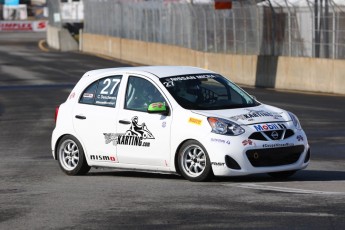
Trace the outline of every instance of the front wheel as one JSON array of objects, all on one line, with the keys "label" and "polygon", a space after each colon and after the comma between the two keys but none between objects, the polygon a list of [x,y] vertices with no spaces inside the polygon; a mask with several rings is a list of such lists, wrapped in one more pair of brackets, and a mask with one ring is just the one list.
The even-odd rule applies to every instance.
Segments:
[{"label": "front wheel", "polygon": [[291,170],[293,171],[289,171],[273,172],[267,174],[274,178],[279,179],[286,179],[290,177],[296,173],[297,171],[295,170]]},{"label": "front wheel", "polygon": [[74,137],[70,135],[67,135],[62,138],[59,143],[57,150],[57,155],[60,167],[67,175],[83,175],[87,173],[90,169],[90,167],[87,163],[85,157],[83,149],[79,141]]},{"label": "front wheel", "polygon": [[204,147],[198,142],[193,140],[194,141],[188,141],[181,146],[178,157],[178,164],[181,174],[187,179],[191,181],[198,182],[204,181],[208,179],[213,175],[211,165],[208,154]]}]

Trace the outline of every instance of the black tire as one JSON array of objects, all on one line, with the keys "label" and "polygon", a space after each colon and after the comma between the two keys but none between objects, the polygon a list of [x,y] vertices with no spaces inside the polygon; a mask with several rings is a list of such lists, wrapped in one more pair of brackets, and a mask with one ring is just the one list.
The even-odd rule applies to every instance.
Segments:
[{"label": "black tire", "polygon": [[275,172],[269,173],[267,174],[274,178],[279,179],[286,179],[290,177],[296,173],[297,171],[295,170],[291,170],[293,171],[287,171]]},{"label": "black tire", "polygon": [[87,164],[84,153],[83,149],[80,143],[74,136],[70,135],[65,135],[59,142],[57,149],[57,157],[59,164],[59,165],[63,172],[67,174],[68,175],[82,175],[87,174],[91,167]]},{"label": "black tire", "polygon": [[199,142],[194,140],[191,140],[184,143],[181,147],[178,154],[178,164],[179,170],[182,176],[190,181],[197,182],[205,181],[209,179],[213,176],[212,168],[208,154],[204,147]]}]

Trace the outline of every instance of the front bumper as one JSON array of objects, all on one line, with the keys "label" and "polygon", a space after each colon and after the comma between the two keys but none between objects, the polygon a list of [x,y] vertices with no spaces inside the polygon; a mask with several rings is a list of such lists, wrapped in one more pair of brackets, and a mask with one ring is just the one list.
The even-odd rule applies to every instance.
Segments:
[{"label": "front bumper", "polygon": [[278,172],[283,171],[300,170],[305,168],[308,166],[310,159],[310,147],[307,141],[307,138],[303,130],[295,130],[295,134],[287,139],[275,141],[265,141],[246,139],[249,137],[243,136],[232,137],[213,134],[212,133],[207,141],[206,149],[209,154],[210,159],[214,175],[219,176],[237,176],[261,173]]}]

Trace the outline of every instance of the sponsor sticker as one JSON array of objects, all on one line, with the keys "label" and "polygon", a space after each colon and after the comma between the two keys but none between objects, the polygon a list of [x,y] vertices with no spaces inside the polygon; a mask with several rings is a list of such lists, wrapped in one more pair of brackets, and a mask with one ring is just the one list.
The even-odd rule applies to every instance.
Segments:
[{"label": "sponsor sticker", "polygon": [[114,133],[104,133],[105,143],[105,144],[109,144],[111,142],[114,144],[112,145],[116,145],[117,141],[117,137],[118,135]]},{"label": "sponsor sticker", "polygon": [[279,113],[272,112],[268,112],[263,110],[254,110],[246,109],[249,111],[248,113],[235,116],[229,118],[237,121],[240,120],[246,120],[251,121],[249,120],[254,120],[254,118],[265,117],[271,117],[274,119],[278,119],[282,117]]},{"label": "sponsor sticker", "polygon": [[195,118],[190,117],[188,121],[188,122],[193,124],[200,125],[202,124],[202,120]]},{"label": "sponsor sticker", "polygon": [[286,129],[286,126],[283,124],[273,123],[269,123],[271,124],[262,124],[254,125],[251,127],[255,128],[256,131],[262,131],[279,130]]},{"label": "sponsor sticker", "polygon": [[255,144],[252,140],[248,139],[243,141],[242,142],[243,146],[250,145],[254,145],[255,147]]},{"label": "sponsor sticker", "polygon": [[93,98],[94,96],[94,94],[88,93],[84,93],[83,96],[85,98]]},{"label": "sponsor sticker", "polygon": [[193,80],[200,79],[209,79],[214,78],[217,76],[210,74],[201,74],[199,75],[191,75],[181,76],[166,78],[164,83],[163,81],[163,83],[166,88],[173,87],[174,87],[174,82],[179,81]]},{"label": "sponsor sticker", "polygon": [[302,135],[298,135],[297,138],[298,141],[303,141],[304,139]]},{"label": "sponsor sticker", "polygon": [[116,158],[114,156],[98,155],[90,155],[90,159],[95,161],[99,161],[108,162],[116,163]]},{"label": "sponsor sticker", "polygon": [[156,102],[158,103],[153,103],[151,104],[152,108],[162,108],[165,104],[161,102]]},{"label": "sponsor sticker", "polygon": [[294,146],[294,144],[292,143],[286,143],[278,144],[280,143],[277,143],[273,144],[263,144],[263,147],[266,148],[274,148],[285,147]]},{"label": "sponsor sticker", "polygon": [[214,142],[226,144],[230,144],[230,140],[227,140],[215,138],[211,138],[211,141]]},{"label": "sponsor sticker", "polygon": [[147,140],[151,139],[155,139],[153,135],[148,129],[145,123],[142,123],[140,126],[138,123],[138,117],[136,116],[132,118],[131,126],[124,134],[122,133],[104,133],[105,143],[108,144],[112,142],[114,146],[115,145],[127,145],[143,147],[150,147],[151,143]]},{"label": "sponsor sticker", "polygon": [[215,76],[211,74],[204,74],[200,75],[180,76],[168,78],[165,80],[170,81],[182,81],[189,80],[202,79],[215,78]]},{"label": "sponsor sticker", "polygon": [[218,162],[211,162],[212,165],[217,166],[224,166],[225,164],[226,163]]}]

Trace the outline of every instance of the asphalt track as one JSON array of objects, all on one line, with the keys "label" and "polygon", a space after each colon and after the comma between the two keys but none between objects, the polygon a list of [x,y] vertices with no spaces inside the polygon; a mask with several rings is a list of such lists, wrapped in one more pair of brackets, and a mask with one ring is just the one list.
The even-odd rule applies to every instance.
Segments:
[{"label": "asphalt track", "polygon": [[104,169],[94,169],[86,176],[72,177],[64,175],[56,162],[52,158],[50,150],[50,138],[54,125],[54,108],[66,99],[71,88],[87,70],[128,65],[114,61],[76,52],[61,53],[51,50],[47,52],[38,48],[38,42],[46,34],[6,34],[0,33],[0,229],[205,229],[345,229],[345,97],[341,96],[279,91],[244,87],[262,102],[278,106],[291,111],[298,115],[307,134],[312,148],[312,161],[307,169],[299,172],[287,181],[275,180],[265,175],[259,175],[231,178],[218,178],[206,183],[191,183],[178,176]]}]

